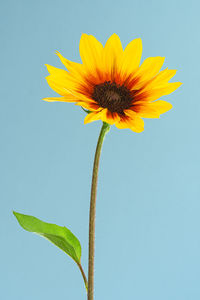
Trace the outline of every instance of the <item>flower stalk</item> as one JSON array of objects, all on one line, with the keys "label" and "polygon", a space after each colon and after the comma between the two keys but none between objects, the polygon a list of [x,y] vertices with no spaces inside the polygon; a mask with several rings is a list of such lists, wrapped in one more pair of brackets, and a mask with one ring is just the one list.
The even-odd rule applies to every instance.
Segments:
[{"label": "flower stalk", "polygon": [[94,160],[93,169],[92,181],[91,190],[90,207],[89,224],[89,249],[88,270],[88,300],[93,300],[94,298],[94,267],[95,245],[95,228],[96,206],[97,185],[98,175],[99,163],[100,159],[101,151],[105,135],[109,131],[110,127],[110,125],[104,122],[103,123],[98,140],[96,148],[95,156]]}]

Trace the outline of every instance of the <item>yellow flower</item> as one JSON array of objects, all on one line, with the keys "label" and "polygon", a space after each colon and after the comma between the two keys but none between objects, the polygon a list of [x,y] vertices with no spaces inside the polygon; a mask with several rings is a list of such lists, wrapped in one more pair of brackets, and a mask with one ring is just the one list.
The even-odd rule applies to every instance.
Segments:
[{"label": "yellow flower", "polygon": [[82,64],[69,61],[57,52],[57,54],[67,70],[60,69],[49,65],[46,65],[50,75],[46,78],[48,83],[52,89],[62,96],[42,99],[51,102],[57,101],[66,102],[72,102],[90,111],[85,118],[84,123],[101,120],[122,129],[129,128],[135,132],[142,132],[144,129],[144,122],[142,118],[159,118],[160,114],[164,113],[173,108],[171,104],[162,100],[154,101],[165,95],[170,94],[180,86],[180,82],[172,83],[168,81],[175,75],[176,70],[170,70],[167,68],[161,72],[160,70],[164,62],[164,57],[149,57],[140,65],[142,50],[142,43],[141,39],[135,39],[128,44],[124,51],[119,38],[115,33],[110,37],[104,46],[91,35],[83,34],[80,41],[80,55],[82,60]]}]

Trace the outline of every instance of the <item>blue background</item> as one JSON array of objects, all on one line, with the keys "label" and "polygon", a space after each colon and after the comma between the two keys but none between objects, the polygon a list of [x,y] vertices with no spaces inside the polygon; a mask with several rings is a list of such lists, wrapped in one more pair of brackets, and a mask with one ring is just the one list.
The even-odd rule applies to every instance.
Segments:
[{"label": "blue background", "polygon": [[173,109],[158,120],[145,119],[145,132],[138,134],[134,133],[129,130],[118,130],[113,126],[105,141],[100,169],[98,199],[97,203],[95,300],[123,299],[152,300],[200,300],[200,212],[199,159],[200,146],[199,137],[199,110],[200,106],[199,95],[200,44],[199,35],[199,1],[146,1],[142,0],[134,1],[79,1],[75,0],[41,1],[1,1],[0,17],[1,27],[1,63],[0,67],[1,95],[0,124],[1,138],[1,195],[0,224],[1,247],[0,264],[1,299],[8,300],[62,299],[79,300],[86,299],[84,287],[78,268],[68,256],[45,240],[21,229],[12,214],[12,209],[27,214],[35,215],[45,221],[68,226],[80,240],[83,248],[82,260],[83,266],[87,271],[88,214],[91,174],[94,152],[100,127],[100,121],[83,126],[84,112],[72,104],[43,102],[41,98],[55,95],[45,81],[46,72],[45,63],[63,68],[54,52],[58,50],[69,59],[80,62],[79,49],[79,42],[82,32],[92,34],[103,43],[114,32],[119,35],[124,46],[134,38],[141,37],[143,41],[143,59],[150,56],[166,56],[165,67],[179,69],[174,81],[180,81],[184,83],[175,93],[162,98],[173,104]]}]

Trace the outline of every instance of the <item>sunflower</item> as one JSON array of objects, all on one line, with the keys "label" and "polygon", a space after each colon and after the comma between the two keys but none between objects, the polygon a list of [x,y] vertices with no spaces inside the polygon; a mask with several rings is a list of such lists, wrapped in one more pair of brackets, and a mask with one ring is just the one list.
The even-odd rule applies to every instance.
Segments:
[{"label": "sunflower", "polygon": [[82,64],[70,61],[65,58],[58,52],[56,53],[67,70],[60,69],[46,64],[49,74],[46,79],[50,87],[63,97],[56,97],[44,98],[43,100],[50,102],[58,101],[63,102],[73,102],[88,111],[84,121],[85,124],[93,121],[100,120],[121,129],[128,128],[135,132],[142,132],[144,129],[144,122],[142,118],[159,118],[161,114],[166,112],[172,108],[171,104],[162,100],[158,100],[160,97],[171,93],[181,85],[180,81],[172,83],[168,81],[175,75],[176,70],[165,69],[160,71],[164,62],[165,57],[149,57],[140,65],[142,53],[142,42],[140,38],[132,40],[123,51],[120,39],[115,33],[109,38],[104,47],[93,35],[82,34],[79,47]]}]

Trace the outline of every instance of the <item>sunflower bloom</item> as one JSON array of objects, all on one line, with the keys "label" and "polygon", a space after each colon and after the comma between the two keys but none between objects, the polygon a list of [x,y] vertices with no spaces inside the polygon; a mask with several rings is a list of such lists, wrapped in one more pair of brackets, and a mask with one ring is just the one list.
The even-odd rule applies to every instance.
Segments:
[{"label": "sunflower bloom", "polygon": [[144,129],[144,123],[143,118],[159,118],[161,114],[169,111],[173,106],[169,103],[159,99],[163,96],[171,93],[178,88],[181,84],[180,82],[168,82],[175,75],[176,70],[165,69],[160,71],[164,62],[165,57],[149,57],[140,65],[142,53],[142,43],[141,39],[135,39],[129,43],[124,51],[119,38],[115,33],[108,39],[104,47],[93,35],[82,34],[79,47],[82,64],[69,61],[57,52],[57,54],[67,70],[60,69],[46,64],[49,74],[46,79],[49,85],[54,91],[58,93],[62,97],[53,97],[42,99],[49,102],[59,101],[62,102],[73,102],[78,105],[89,111],[84,121],[85,124],[93,121],[100,120],[121,129],[128,128],[135,132],[142,132]]}]

